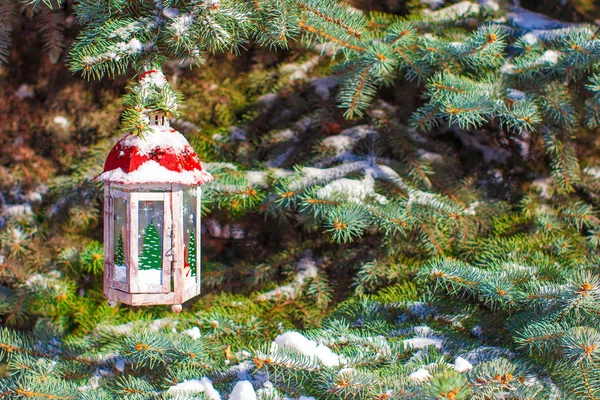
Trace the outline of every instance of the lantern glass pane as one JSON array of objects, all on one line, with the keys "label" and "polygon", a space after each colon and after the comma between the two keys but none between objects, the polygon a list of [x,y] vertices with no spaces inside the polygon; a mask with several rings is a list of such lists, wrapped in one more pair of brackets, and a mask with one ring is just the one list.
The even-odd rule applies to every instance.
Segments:
[{"label": "lantern glass pane", "polygon": [[126,282],[127,266],[126,250],[125,246],[127,235],[127,201],[121,197],[114,197],[114,253],[113,257],[114,263],[114,269],[113,276],[114,280],[121,282]]},{"label": "lantern glass pane", "polygon": [[162,271],[164,250],[163,249],[164,209],[164,201],[147,201],[139,200],[138,215],[138,282],[140,290],[142,291],[155,289],[157,285],[162,285]]},{"label": "lantern glass pane", "polygon": [[183,218],[184,244],[185,248],[184,253],[184,269],[186,280],[189,278],[189,283],[194,283],[197,281],[193,279],[197,276],[199,268],[198,264],[200,247],[199,238],[197,230],[197,217],[198,219],[197,205],[198,187],[189,187],[184,189],[183,200]]}]

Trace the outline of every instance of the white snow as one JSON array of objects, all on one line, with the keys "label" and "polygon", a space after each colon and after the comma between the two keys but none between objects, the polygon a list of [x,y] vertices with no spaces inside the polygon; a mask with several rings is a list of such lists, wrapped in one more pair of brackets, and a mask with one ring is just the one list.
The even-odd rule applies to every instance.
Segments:
[{"label": "white snow", "polygon": [[152,322],[148,324],[148,329],[153,332],[157,332],[163,329],[170,327],[172,332],[174,333],[177,331],[173,328],[178,325],[179,321],[168,317],[157,319],[156,319],[152,321]]},{"label": "white snow", "polygon": [[[139,82],[139,86],[135,90],[144,90],[150,85],[154,85],[160,87],[164,86],[166,83],[166,79],[164,75],[161,71],[157,70],[151,70],[153,71],[148,71],[143,74]],[[164,126],[160,126],[159,128],[170,129],[170,128]]]},{"label": "white snow", "polygon": [[424,325],[422,326],[417,326],[413,327],[414,332],[419,335],[428,335],[433,331],[428,326]]},{"label": "white snow", "polygon": [[429,304],[422,302],[417,301],[415,302],[408,303],[406,307],[408,312],[412,315],[416,316],[421,319],[423,319],[429,316],[433,313],[433,308]]},{"label": "white snow", "polygon": [[309,82],[315,89],[316,94],[320,96],[324,100],[328,100],[330,96],[331,89],[333,89],[337,84],[339,80],[335,77],[323,77],[325,78],[314,79]]},{"label": "white snow", "polygon": [[33,213],[31,206],[32,205],[26,204],[20,204],[16,205],[5,205],[2,211],[2,215],[8,217],[14,217],[22,215],[32,215]]},{"label": "white snow", "polygon": [[232,126],[228,128],[228,130],[230,134],[230,139],[233,141],[245,141],[246,139],[246,130],[236,126]]},{"label": "white snow", "polygon": [[125,359],[121,357],[119,357],[115,363],[115,367],[119,372],[123,372],[125,368]]},{"label": "white snow", "polygon": [[498,11],[500,8],[500,7],[497,0],[479,0],[479,4],[485,8],[488,8],[494,11]]},{"label": "white snow", "polygon": [[569,25],[550,18],[544,15],[518,7],[515,7],[513,11],[507,14],[508,20],[511,24],[525,30],[542,30],[560,28]]},{"label": "white snow", "polygon": [[307,80],[307,73],[318,65],[320,58],[319,56],[315,56],[310,59],[300,64],[296,63],[291,63],[283,65],[280,70],[284,73],[290,73],[288,80],[290,83],[297,80]]},{"label": "white snow", "polygon": [[155,290],[157,286],[162,285],[162,269],[151,269],[147,270],[138,270],[138,278],[139,290],[143,292],[147,290]]},{"label": "white snow", "polygon": [[168,8],[163,9],[163,15],[167,18],[171,19],[177,17],[175,16],[179,15],[179,10],[175,8],[168,7]]},{"label": "white snow", "polygon": [[527,33],[522,37],[523,41],[529,45],[533,45],[537,43],[539,40],[537,36],[531,33]]},{"label": "white snow", "polygon": [[95,179],[107,182],[127,184],[176,183],[186,185],[199,185],[210,181],[214,178],[208,172],[199,170],[178,172],[169,170],[153,160],[149,160],[137,169],[130,173],[126,173],[120,168],[102,173]]},{"label": "white snow", "polygon": [[468,215],[476,215],[476,208],[481,205],[481,202],[477,201],[476,201],[472,203],[471,203],[467,209],[465,209],[465,214]]},{"label": "white snow", "polygon": [[420,3],[429,6],[429,8],[433,9],[437,9],[438,8],[444,4],[444,0],[420,0]]},{"label": "white snow", "polygon": [[514,89],[508,89],[507,92],[507,98],[513,101],[518,101],[525,100],[526,98],[526,94],[521,91]]},{"label": "white snow", "polygon": [[463,1],[443,8],[436,11],[432,11],[427,9],[423,10],[423,14],[433,20],[438,21],[463,17],[480,13],[480,5],[469,1]]},{"label": "white snow", "polygon": [[134,38],[133,38],[129,41],[128,45],[129,49],[133,52],[135,53],[139,52],[143,49],[143,45],[142,44],[138,39]]},{"label": "white snow", "polygon": [[331,147],[336,150],[336,156],[340,156],[344,152],[351,149],[358,141],[366,137],[369,133],[373,133],[373,129],[367,125],[359,125],[342,131],[340,134],[327,137],[322,142],[323,146]]},{"label": "white snow", "polygon": [[512,64],[508,62],[506,62],[500,69],[501,72],[507,74],[513,74],[516,67]]},{"label": "white snow", "polygon": [[61,276],[60,272],[56,271],[51,271],[45,274],[41,274],[37,273],[32,275],[25,281],[25,285],[29,287],[38,286],[47,288],[52,287],[59,289],[60,285],[59,280]]},{"label": "white snow", "polygon": [[431,375],[427,369],[423,368],[420,369],[410,374],[409,377],[412,380],[416,382],[422,382],[430,378],[432,376]]},{"label": "white snow", "polygon": [[360,180],[343,178],[333,181],[317,191],[317,197],[321,199],[331,199],[337,195],[342,197],[347,200],[359,204],[361,203],[366,199],[370,197],[381,204],[387,204],[388,202],[387,198],[375,192],[374,186],[375,182],[371,174],[367,173],[364,179]]},{"label": "white snow", "polygon": [[143,135],[135,135],[131,134],[122,139],[119,143],[124,148],[136,147],[140,155],[149,155],[155,148],[167,149],[171,149],[176,152],[180,152],[189,147],[189,143],[183,135],[170,127],[158,125],[151,125],[148,132]]},{"label": "white snow", "polygon": [[556,64],[561,53],[557,51],[553,50],[546,50],[540,58],[540,61],[547,62],[551,64]]},{"label": "white snow", "polygon": [[193,327],[193,328],[183,331],[182,333],[191,337],[196,340],[200,339],[201,337],[201,333],[198,327]]},{"label": "white snow", "polygon": [[296,122],[294,125],[296,127],[301,131],[303,132],[305,131],[311,126],[312,122],[313,122],[311,117],[304,117]]},{"label": "white snow", "polygon": [[125,266],[119,265],[115,265],[114,271],[114,275],[113,279],[120,282],[125,282],[126,280],[127,267]]},{"label": "white snow", "polygon": [[194,20],[192,15],[188,13],[183,14],[179,15],[173,19],[172,27],[176,34],[176,35],[180,36],[185,34],[190,26],[192,25]]},{"label": "white snow", "polygon": [[271,351],[275,350],[279,347],[286,347],[295,349],[304,354],[309,356],[313,356],[317,358],[326,366],[331,367],[340,365],[340,357],[331,351],[328,347],[313,340],[308,339],[300,333],[294,331],[290,331],[276,337],[271,347]]},{"label": "white snow", "polygon": [[229,397],[229,400],[257,400],[256,393],[252,385],[249,381],[238,381],[234,387]]},{"label": "white snow", "polygon": [[202,379],[187,380],[169,388],[167,393],[173,395],[180,394],[203,393],[207,399],[212,400],[221,400],[221,396],[214,388],[211,380],[204,376]]},{"label": "white snow", "polygon": [[62,116],[55,116],[53,120],[53,122],[61,128],[63,129],[67,129],[70,125],[70,123],[68,119],[66,117]]},{"label": "white snow", "polygon": [[434,346],[439,350],[442,346],[442,341],[440,338],[432,337],[416,337],[414,338],[406,339],[402,342],[409,348],[418,349],[425,348],[430,346]]},{"label": "white snow", "polygon": [[288,128],[280,131],[274,134],[273,138],[275,142],[281,142],[296,141],[297,139],[297,134],[293,130]]},{"label": "white snow", "polygon": [[455,360],[453,367],[456,371],[461,372],[465,372],[470,370],[474,367],[473,366],[470,362],[465,359],[461,357],[457,357]]},{"label": "white snow", "polygon": [[282,296],[288,298],[294,299],[298,290],[304,283],[306,279],[316,277],[318,272],[316,264],[310,255],[308,255],[299,260],[296,266],[296,275],[294,281],[286,285],[280,286],[268,292],[262,294],[257,297],[257,300],[261,301],[268,300]]},{"label": "white snow", "polygon": [[32,89],[26,84],[21,84],[17,90],[14,94],[16,97],[22,100],[28,98],[34,97],[34,93]]}]

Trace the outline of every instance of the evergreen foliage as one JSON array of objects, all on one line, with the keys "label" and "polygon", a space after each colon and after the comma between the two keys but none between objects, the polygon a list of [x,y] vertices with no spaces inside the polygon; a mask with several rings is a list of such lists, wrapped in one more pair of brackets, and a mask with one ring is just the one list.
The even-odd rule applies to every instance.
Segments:
[{"label": "evergreen foliage", "polygon": [[[0,382],[0,397],[104,399],[195,398],[234,398],[238,392],[253,393],[259,399],[345,398],[396,399],[600,399],[600,274],[597,251],[600,239],[597,133],[600,85],[596,31],[592,24],[561,22],[506,2],[402,3],[412,12],[406,16],[364,11],[333,0],[208,0],[200,1],[21,2],[51,62],[56,62],[74,35],[59,18],[75,16],[82,29],[70,48],[69,68],[102,84],[71,81],[59,94],[47,93],[45,83],[32,84],[34,95],[9,83],[15,55],[8,54],[7,25],[0,19],[0,55],[8,61],[0,72],[0,93],[9,99],[0,111],[11,117],[0,126],[8,132],[1,149],[0,290],[0,356],[7,372]],[[166,115],[194,146],[216,181],[203,187],[203,295],[175,316],[161,308],[110,308],[102,299],[101,190],[91,179],[97,174],[119,128],[142,134],[152,114]],[[161,261],[158,231],[151,222],[144,236],[140,269]],[[122,121],[117,121],[122,93],[106,78],[137,74],[126,95]],[[196,238],[191,236],[186,262],[194,266]],[[170,82],[148,79],[152,69],[163,71]],[[48,112],[40,119],[21,117],[22,111]],[[559,18],[573,13],[569,1]],[[52,108],[40,102],[48,94]],[[116,260],[122,253],[118,238]]]},{"label": "evergreen foliage", "polygon": [[125,264],[124,243],[122,233],[119,233],[119,234],[118,238],[116,242],[115,257],[115,265],[123,266],[127,264]]}]

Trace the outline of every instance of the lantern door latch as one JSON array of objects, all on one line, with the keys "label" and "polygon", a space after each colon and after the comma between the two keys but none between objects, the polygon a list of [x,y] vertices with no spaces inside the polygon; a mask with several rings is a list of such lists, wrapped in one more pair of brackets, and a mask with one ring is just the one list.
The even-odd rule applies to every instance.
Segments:
[{"label": "lantern door latch", "polygon": [[165,257],[171,257],[173,262],[174,260],[175,262],[174,239],[174,230],[172,226],[169,231],[170,243],[170,247],[165,253]]}]

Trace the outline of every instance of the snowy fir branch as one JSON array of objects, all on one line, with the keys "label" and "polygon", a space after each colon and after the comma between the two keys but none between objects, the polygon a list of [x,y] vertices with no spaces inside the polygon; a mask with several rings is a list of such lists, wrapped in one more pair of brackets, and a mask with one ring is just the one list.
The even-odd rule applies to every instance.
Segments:
[{"label": "snowy fir branch", "polygon": [[[392,7],[380,1],[344,3],[332,0],[76,1],[0,1],[0,92],[6,100],[1,106],[0,195],[0,398],[309,400],[316,399],[600,399],[600,337],[599,202],[600,158],[597,151],[600,91],[598,39],[590,16],[566,23],[523,8],[512,2],[402,2],[403,15],[366,9]],[[103,297],[102,186],[94,182],[111,147],[124,131],[144,136],[153,116],[163,116],[188,139],[215,180],[202,187],[202,296],[186,304],[181,314],[168,313],[165,307],[108,307]],[[32,37],[39,45],[34,58],[18,46]],[[563,17],[573,4],[588,13],[587,2],[567,1]],[[119,74],[134,77],[128,87]]]}]

